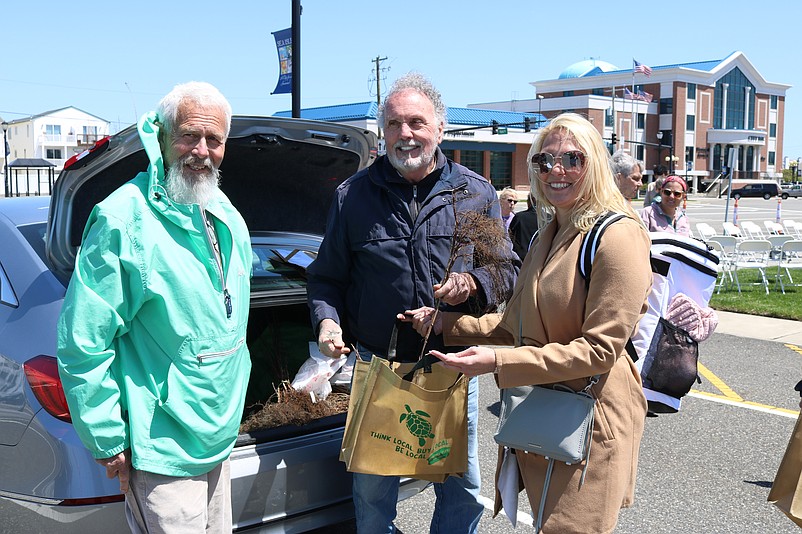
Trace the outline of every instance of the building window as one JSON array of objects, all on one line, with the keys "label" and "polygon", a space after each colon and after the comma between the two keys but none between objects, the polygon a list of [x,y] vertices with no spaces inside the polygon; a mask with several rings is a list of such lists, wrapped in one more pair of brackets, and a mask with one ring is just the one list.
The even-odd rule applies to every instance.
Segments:
[{"label": "building window", "polygon": [[773,151],[769,151],[768,154],[768,165],[775,165],[776,155],[777,154]]},{"label": "building window", "polygon": [[640,129],[644,129],[645,127],[645,123],[646,115],[642,113],[638,113],[637,116],[637,128]]},{"label": "building window", "polygon": [[770,98],[770,109],[772,109],[776,110],[778,107],[778,96],[776,95],[771,95]]},{"label": "building window", "polygon": [[61,126],[59,125],[46,125],[45,128],[45,134],[49,136],[52,135],[61,135]]},{"label": "building window", "polygon": [[600,96],[604,96],[604,88],[593,88],[592,91],[592,95]]},{"label": "building window", "polygon": [[645,155],[644,149],[645,149],[644,145],[637,145],[636,148],[636,159],[640,161],[644,161],[644,153]]},{"label": "building window", "polygon": [[689,131],[695,131],[695,115],[687,115],[686,118],[686,130]]},{"label": "building window", "polygon": [[613,127],[613,116],[612,109],[608,107],[605,111],[605,127]]},{"label": "building window", "polygon": [[686,170],[690,170],[693,168],[694,154],[694,147],[690,146],[685,148],[685,160]]},{"label": "building window", "polygon": [[697,87],[695,83],[688,83],[687,86],[687,99],[690,100],[695,100],[696,98],[696,91]]},{"label": "building window", "polygon": [[450,160],[455,161],[455,151],[452,149],[442,149],[441,147],[441,151],[445,156],[447,158]]},{"label": "building window", "polygon": [[[735,67],[717,82],[714,100],[714,128],[720,129],[725,125],[727,129],[754,129],[755,89],[739,68]],[[729,84],[726,93],[726,110],[721,109],[724,104],[724,83]],[[749,95],[748,111],[749,115],[746,124],[744,120],[744,113],[747,108],[747,95]],[[749,87],[749,91],[744,90]],[[726,121],[722,120],[725,116]]]},{"label": "building window", "polygon": [[770,123],[769,128],[769,136],[773,138],[776,137],[776,123]]},{"label": "building window", "polygon": [[62,159],[62,153],[61,149],[46,149],[46,158],[49,159]]},{"label": "building window", "polygon": [[498,152],[492,151],[490,154],[490,178],[491,182],[496,189],[500,189],[512,186],[512,152]]},{"label": "building window", "polygon": [[461,150],[461,159],[460,163],[464,166],[477,173],[478,174],[483,175],[484,171],[484,152],[476,150]]},{"label": "building window", "polygon": [[569,97],[574,96],[574,92],[573,90],[569,90],[567,91],[563,91],[563,96],[565,97]]},{"label": "building window", "polygon": [[661,98],[659,104],[659,114],[669,114],[673,113],[673,98]]}]

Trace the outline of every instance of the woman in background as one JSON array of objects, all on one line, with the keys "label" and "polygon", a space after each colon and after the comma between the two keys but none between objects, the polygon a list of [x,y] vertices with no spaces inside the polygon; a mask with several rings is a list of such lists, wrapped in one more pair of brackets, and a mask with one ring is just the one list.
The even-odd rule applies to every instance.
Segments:
[{"label": "woman in background", "polygon": [[640,215],[649,232],[669,232],[690,237],[690,225],[689,220],[682,206],[685,197],[687,185],[684,179],[674,174],[665,178],[660,189],[660,202],[656,201],[641,210]]}]

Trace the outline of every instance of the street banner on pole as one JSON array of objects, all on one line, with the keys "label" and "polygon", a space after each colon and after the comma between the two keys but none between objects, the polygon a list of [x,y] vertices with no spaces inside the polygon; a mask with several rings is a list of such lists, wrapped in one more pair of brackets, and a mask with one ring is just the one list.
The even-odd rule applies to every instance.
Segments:
[{"label": "street banner on pole", "polygon": [[276,87],[271,94],[284,94],[292,92],[292,41],[291,28],[288,29],[272,32],[275,39],[278,53],[280,70],[279,77]]}]

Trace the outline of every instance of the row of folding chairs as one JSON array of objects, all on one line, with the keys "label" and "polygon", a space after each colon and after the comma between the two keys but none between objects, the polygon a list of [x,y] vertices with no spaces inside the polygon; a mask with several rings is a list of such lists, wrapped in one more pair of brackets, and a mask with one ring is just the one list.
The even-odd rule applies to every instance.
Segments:
[{"label": "row of folding chairs", "polygon": [[774,276],[775,288],[779,285],[784,295],[786,285],[799,287],[802,283],[794,282],[791,272],[794,269],[802,269],[802,239],[795,239],[788,235],[770,235],[763,239],[739,239],[731,235],[714,235],[706,239],[707,244],[719,255],[721,271],[717,287],[717,293],[725,283],[729,285],[736,284],[739,294],[742,288],[737,271],[745,269],[757,269],[762,280],[757,284],[762,284],[768,295],[769,287],[767,272],[776,262],[776,272]]},{"label": "row of folding chairs", "polygon": [[773,235],[780,235],[789,236],[795,239],[802,239],[802,224],[790,219],[785,219],[782,224],[772,221],[767,220],[763,221],[763,226],[765,230],[755,222],[747,220],[741,222],[740,226],[728,221],[722,223],[723,232],[719,232],[711,225],[707,223],[698,223],[696,227],[698,235],[704,241],[715,235],[725,235],[732,236],[738,239],[764,239]]}]

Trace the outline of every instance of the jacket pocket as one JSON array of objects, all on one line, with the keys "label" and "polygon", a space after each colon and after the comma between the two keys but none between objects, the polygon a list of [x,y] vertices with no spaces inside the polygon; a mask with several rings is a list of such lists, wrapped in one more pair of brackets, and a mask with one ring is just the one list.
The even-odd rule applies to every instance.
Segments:
[{"label": "jacket pocket", "polygon": [[595,406],[596,408],[595,418],[596,424],[596,431],[600,433],[602,443],[608,442],[616,439],[615,435],[607,417],[604,407],[597,397]]}]

